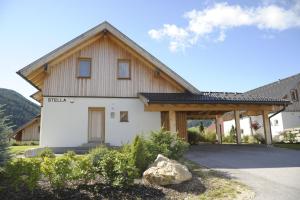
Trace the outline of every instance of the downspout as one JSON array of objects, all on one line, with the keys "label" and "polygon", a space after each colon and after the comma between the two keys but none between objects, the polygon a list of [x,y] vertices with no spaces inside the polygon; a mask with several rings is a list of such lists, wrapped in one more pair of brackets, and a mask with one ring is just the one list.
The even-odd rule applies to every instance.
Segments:
[{"label": "downspout", "polygon": [[284,107],[280,110],[276,112],[275,113],[268,117],[269,118],[269,122],[271,131],[271,143],[273,139],[272,135],[271,122],[271,118],[278,114],[286,109],[286,105],[284,105]]}]

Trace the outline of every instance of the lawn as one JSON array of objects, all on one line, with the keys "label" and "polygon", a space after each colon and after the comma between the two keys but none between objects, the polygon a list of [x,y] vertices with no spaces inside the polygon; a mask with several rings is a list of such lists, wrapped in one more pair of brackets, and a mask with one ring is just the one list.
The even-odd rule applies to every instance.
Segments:
[{"label": "lawn", "polygon": [[284,148],[292,149],[296,150],[300,150],[300,143],[295,144],[291,144],[285,143],[287,144],[274,144],[275,147]]},{"label": "lawn", "polygon": [[9,153],[13,155],[20,155],[24,154],[25,151],[32,148],[36,148],[39,146],[35,145],[31,146],[27,145],[29,146],[10,146],[9,149]]}]

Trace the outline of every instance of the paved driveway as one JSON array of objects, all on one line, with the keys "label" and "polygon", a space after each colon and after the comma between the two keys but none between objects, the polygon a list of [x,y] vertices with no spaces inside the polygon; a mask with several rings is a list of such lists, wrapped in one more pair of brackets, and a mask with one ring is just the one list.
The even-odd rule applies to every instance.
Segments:
[{"label": "paved driveway", "polygon": [[248,185],[255,191],[257,200],[300,200],[300,151],[255,145],[198,145],[192,147],[190,151],[186,154],[186,158],[193,160],[203,166],[218,170],[224,171]]}]

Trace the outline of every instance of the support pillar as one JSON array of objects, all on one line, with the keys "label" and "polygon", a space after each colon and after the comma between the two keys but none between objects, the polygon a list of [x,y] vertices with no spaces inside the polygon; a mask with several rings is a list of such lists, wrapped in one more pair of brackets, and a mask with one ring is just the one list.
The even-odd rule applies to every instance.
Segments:
[{"label": "support pillar", "polygon": [[216,116],[215,123],[216,121],[215,125],[216,123],[216,133],[217,139],[219,144],[222,144],[222,134],[221,121],[222,121],[220,116]]},{"label": "support pillar", "polygon": [[169,111],[169,123],[170,131],[172,132],[176,132],[176,112],[174,111]]},{"label": "support pillar", "polygon": [[267,111],[263,111],[262,114],[264,129],[265,140],[267,145],[271,145],[272,143],[272,136],[270,123],[268,115],[268,112]]},{"label": "support pillar", "polygon": [[236,140],[237,144],[241,144],[241,136],[240,121],[240,112],[235,110],[234,112],[235,120],[236,135],[237,141]]}]

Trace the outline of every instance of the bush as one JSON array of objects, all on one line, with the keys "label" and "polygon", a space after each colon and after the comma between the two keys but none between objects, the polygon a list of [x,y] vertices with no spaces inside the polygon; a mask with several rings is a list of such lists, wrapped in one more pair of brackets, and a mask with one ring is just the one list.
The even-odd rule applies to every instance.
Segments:
[{"label": "bush", "polygon": [[95,148],[90,151],[89,154],[92,164],[95,167],[97,167],[99,162],[103,159],[104,156],[110,152],[110,151],[107,147],[103,146],[102,146]]},{"label": "bush", "polygon": [[137,176],[138,172],[137,168],[133,165],[130,154],[123,153],[116,150],[109,150],[98,162],[97,170],[108,184],[110,184],[114,186],[120,186],[125,187],[132,184],[134,180]]},{"label": "bush", "polygon": [[204,135],[204,140],[207,142],[215,143],[216,139],[216,133],[214,132],[206,132]]},{"label": "bush", "polygon": [[47,157],[48,158],[55,158],[55,154],[53,152],[50,148],[47,147],[45,148],[41,151],[38,153],[38,156],[42,158],[43,159]]},{"label": "bush", "polygon": [[263,144],[265,144],[265,139],[262,135],[258,134],[254,134],[253,137],[254,137],[257,142],[258,140],[258,143]]},{"label": "bush", "polygon": [[146,140],[145,143],[148,154],[148,158],[147,159],[148,163],[152,163],[156,158],[158,154],[162,154],[167,157],[171,159],[178,159],[182,157],[184,153],[188,148],[188,143],[183,140],[183,139],[178,137],[176,133],[171,133],[170,131],[166,131],[162,129],[158,130],[160,131],[155,131],[151,132],[151,134],[149,140]]},{"label": "bush", "polygon": [[21,186],[25,186],[26,187],[32,191],[33,189],[37,188],[39,179],[40,179],[41,175],[40,167],[41,163],[41,160],[37,158],[16,158],[18,159],[13,159],[8,162],[5,167],[5,174],[7,178],[12,185],[14,187],[17,189],[21,187]]},{"label": "bush", "polygon": [[74,179],[74,176],[73,169],[76,165],[76,162],[73,154],[67,153],[62,156],[54,158],[45,156],[43,159],[43,163],[41,165],[41,170],[50,183],[51,187],[55,189],[63,188],[69,181]]},{"label": "bush", "polygon": [[253,136],[249,136],[248,143],[252,144],[257,143],[258,143],[257,139]]},{"label": "bush", "polygon": [[[132,145],[131,146],[131,153],[132,159],[134,166],[138,169],[138,173],[141,175],[147,169],[148,165],[148,163],[146,159],[144,159],[148,157],[145,147],[145,143],[142,137],[136,136]],[[124,153],[127,151],[123,151]]]},{"label": "bush", "polygon": [[188,140],[189,144],[194,145],[194,144],[198,144],[200,142],[201,138],[200,133],[197,132],[197,131],[190,129],[189,128],[187,132],[188,134]]},{"label": "bush", "polygon": [[283,133],[282,132],[283,140],[284,142],[293,143],[297,142],[296,135],[297,137],[297,133],[292,133],[288,131],[287,131]]},{"label": "bush", "polygon": [[250,136],[246,135],[244,137],[243,135],[242,141],[245,143],[249,143],[249,137]]}]

